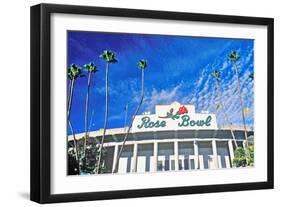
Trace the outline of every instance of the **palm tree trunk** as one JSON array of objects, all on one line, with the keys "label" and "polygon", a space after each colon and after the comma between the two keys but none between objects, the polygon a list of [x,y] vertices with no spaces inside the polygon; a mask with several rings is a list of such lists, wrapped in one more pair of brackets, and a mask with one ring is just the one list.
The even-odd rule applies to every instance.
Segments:
[{"label": "palm tree trunk", "polygon": [[[67,106],[69,105],[69,101],[71,88],[72,83],[71,85],[72,81],[71,78],[68,85],[67,96]],[[71,143],[72,147],[74,147],[76,150],[75,145],[75,143],[73,146]],[[70,122],[71,127],[70,128],[72,127],[72,123]],[[68,139],[67,137],[67,141],[68,143]],[[72,129],[71,130],[72,132]]]},{"label": "palm tree trunk", "polygon": [[231,134],[235,144],[236,149],[238,147],[236,139],[233,131],[232,124],[229,120],[229,118],[225,110],[224,106],[222,102],[222,94],[219,86],[218,81],[219,80],[215,79],[215,82],[219,97],[220,101],[219,102],[222,107],[223,112],[225,119],[229,125],[230,127]]},{"label": "palm tree trunk", "polygon": [[[127,114],[128,114],[128,104],[125,106],[124,129],[125,129],[127,123]],[[124,130],[125,131],[125,130]]]},{"label": "palm tree trunk", "polygon": [[72,80],[70,80],[68,88],[68,92],[67,103],[67,107],[69,105],[70,91],[71,93]]},{"label": "palm tree trunk", "polygon": [[245,121],[245,117],[243,107],[242,95],[241,93],[240,82],[238,74],[238,70],[235,62],[234,64],[234,68],[236,76],[237,83],[237,87],[239,94],[239,96],[241,111],[243,123],[244,133],[246,144],[246,149],[247,159],[249,163],[250,158],[250,154],[249,150],[248,139],[246,125]]},{"label": "palm tree trunk", "polygon": [[85,130],[84,145],[84,150],[85,160],[86,158],[86,148],[87,144],[88,132],[88,108],[89,102],[90,88],[91,76],[92,72],[89,72],[88,77],[87,93],[86,97],[85,112]]},{"label": "palm tree trunk", "polygon": [[99,150],[99,154],[97,166],[97,172],[99,175],[100,171],[100,168],[102,156],[102,152],[104,141],[105,136],[106,132],[107,125],[108,113],[108,75],[109,63],[106,63],[106,92],[105,109],[105,113],[104,124],[103,135],[101,141]]},{"label": "palm tree trunk", "polygon": [[70,94],[68,98],[68,110],[67,117],[70,128],[73,136],[74,142],[75,151],[75,155],[78,167],[78,174],[80,174],[80,169],[79,158],[78,154],[79,152],[78,148],[78,144],[77,140],[75,136],[74,130],[72,124],[70,120],[70,113],[72,104],[72,100],[73,94],[74,84],[75,80],[71,80],[70,85]]},{"label": "palm tree trunk", "polygon": [[69,122],[69,127],[70,127],[73,137],[74,142],[75,156],[77,163],[78,174],[80,174],[81,171],[79,161],[78,152],[79,154],[78,150],[78,146],[79,144],[76,138],[76,136],[74,132],[73,125],[72,127],[72,123],[69,119],[68,124]]},{"label": "palm tree trunk", "polygon": [[69,99],[68,102],[68,110],[67,117],[69,121],[70,118],[70,114],[72,103],[73,92],[74,84],[75,80],[71,80],[70,93]]},{"label": "palm tree trunk", "polygon": [[135,113],[134,113],[129,126],[125,135],[124,139],[117,157],[115,165],[113,171],[113,173],[116,173],[117,172],[117,168],[119,163],[119,160],[122,154],[122,152],[126,142],[131,129],[135,118],[138,113],[143,101],[144,95],[144,69],[142,69],[142,82],[141,97],[140,101],[136,109]]}]

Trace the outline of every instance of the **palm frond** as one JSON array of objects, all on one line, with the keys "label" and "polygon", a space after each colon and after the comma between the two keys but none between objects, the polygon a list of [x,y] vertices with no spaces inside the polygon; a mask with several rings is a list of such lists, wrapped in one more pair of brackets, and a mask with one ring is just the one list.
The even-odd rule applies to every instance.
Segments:
[{"label": "palm frond", "polygon": [[101,58],[108,63],[115,63],[119,61],[116,59],[116,53],[113,52],[109,50],[105,50],[99,57]]},{"label": "palm frond", "polygon": [[85,71],[90,72],[96,73],[98,70],[97,71],[97,66],[92,62],[88,63],[90,64],[86,64],[84,65]]},{"label": "palm frond", "polygon": [[234,62],[236,62],[240,57],[239,53],[236,51],[231,51],[228,56],[229,61]]},{"label": "palm frond", "polygon": [[76,79],[76,78],[81,76],[82,74],[81,75],[82,71],[81,68],[75,64],[71,64],[71,67],[67,69],[67,73],[69,78],[73,80]]},{"label": "palm frond", "polygon": [[251,72],[251,74],[249,76],[250,79],[253,80],[254,80],[254,72]]},{"label": "palm frond", "polygon": [[211,74],[213,78],[218,79],[219,79],[221,75],[220,71],[216,70],[214,70]]},{"label": "palm frond", "polygon": [[141,70],[142,70],[146,68],[147,66],[147,60],[143,59],[141,59],[140,61],[139,59],[138,66]]}]

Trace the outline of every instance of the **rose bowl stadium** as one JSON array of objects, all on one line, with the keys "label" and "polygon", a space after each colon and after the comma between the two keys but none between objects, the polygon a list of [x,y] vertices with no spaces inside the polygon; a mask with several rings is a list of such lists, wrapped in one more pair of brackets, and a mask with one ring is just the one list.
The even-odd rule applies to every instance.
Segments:
[{"label": "rose bowl stadium", "polygon": [[[238,146],[245,147],[245,139],[244,128],[240,126],[218,126],[215,114],[211,114],[207,112],[196,113],[194,105],[183,105],[177,102],[167,105],[155,105],[155,114],[144,114],[136,116],[119,160],[117,170],[118,173],[138,173],[168,171],[195,170],[229,168],[233,167],[234,152],[236,147],[234,140],[235,139]],[[107,129],[104,141],[104,147],[106,150],[106,154],[104,158],[104,164],[107,173],[112,173],[117,161],[118,155],[128,128],[119,128]],[[103,133],[103,129],[89,132],[89,139],[100,142]],[[247,131],[248,139],[253,139],[254,133],[252,128],[247,127]],[[76,134],[76,139],[82,139],[85,133]],[[68,136],[69,142],[73,142],[73,135]]]}]

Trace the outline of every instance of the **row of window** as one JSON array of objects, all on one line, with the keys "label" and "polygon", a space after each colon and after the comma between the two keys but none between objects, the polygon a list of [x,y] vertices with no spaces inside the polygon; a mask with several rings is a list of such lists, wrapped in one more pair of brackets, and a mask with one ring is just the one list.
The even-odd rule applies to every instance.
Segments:
[{"label": "row of window", "polygon": [[[198,141],[198,157],[195,156],[194,150],[194,146],[193,142],[188,141],[186,142],[178,142],[178,166],[176,167],[176,162],[174,154],[174,142],[162,143],[158,143],[157,160],[154,156],[154,147],[153,143],[149,144],[138,144],[137,153],[137,157],[135,161],[133,161],[133,151],[134,145],[129,145],[125,146],[119,161],[118,171],[119,173],[140,172],[166,171],[176,170],[176,168],[179,170],[204,169],[223,168],[227,168],[231,167],[230,153],[227,141],[216,141],[217,160],[214,159],[212,145],[212,141]],[[114,154],[114,146],[106,148],[105,164],[107,173],[112,173]],[[242,146],[242,141],[237,143]]]}]

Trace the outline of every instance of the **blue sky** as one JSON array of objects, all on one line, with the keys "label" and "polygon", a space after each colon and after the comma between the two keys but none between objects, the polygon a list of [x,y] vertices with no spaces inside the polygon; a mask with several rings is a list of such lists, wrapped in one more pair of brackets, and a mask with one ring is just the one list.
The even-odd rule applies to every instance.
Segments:
[{"label": "blue sky", "polygon": [[[137,66],[138,59],[145,59],[149,62],[145,74],[145,98],[139,114],[149,111],[153,114],[155,104],[169,104],[174,101],[186,104],[195,104],[196,112],[207,111],[217,114],[217,121],[219,125],[226,124],[222,112],[215,110],[219,100],[211,72],[216,69],[221,71],[220,85],[225,107],[232,123],[238,125],[242,124],[238,93],[232,64],[227,59],[227,54],[232,50],[238,51],[241,56],[237,64],[239,69],[244,106],[249,108],[250,112],[246,117],[246,125],[253,125],[253,82],[248,77],[250,73],[254,71],[253,57],[254,49],[254,40],[230,39],[220,38],[192,37],[112,33],[68,31],[68,66],[73,63],[82,67],[85,63],[94,62],[97,66],[99,71],[92,77],[89,109],[89,118],[90,130],[96,130],[103,127],[105,104],[105,62],[98,57],[106,49],[116,52],[118,63],[109,65],[109,109],[108,128],[124,127],[125,115],[124,107],[128,105],[128,122],[139,101],[141,89],[141,72]],[[85,100],[87,84],[87,72],[85,77],[77,79],[75,84],[71,118],[76,133],[84,131]]]}]

